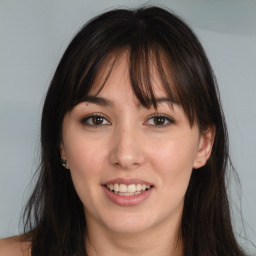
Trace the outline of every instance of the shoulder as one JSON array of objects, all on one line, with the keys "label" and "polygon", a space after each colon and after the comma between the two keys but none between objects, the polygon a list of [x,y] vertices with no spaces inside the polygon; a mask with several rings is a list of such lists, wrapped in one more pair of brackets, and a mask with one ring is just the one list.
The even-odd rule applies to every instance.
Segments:
[{"label": "shoulder", "polygon": [[25,242],[23,238],[22,240],[22,236],[14,236],[16,237],[11,237],[3,239],[0,239],[0,256],[30,256],[30,242]]}]

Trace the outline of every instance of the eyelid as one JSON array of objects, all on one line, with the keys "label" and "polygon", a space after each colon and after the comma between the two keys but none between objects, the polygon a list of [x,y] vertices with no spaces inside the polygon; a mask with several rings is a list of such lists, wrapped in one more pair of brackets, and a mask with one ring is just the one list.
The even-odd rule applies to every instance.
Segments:
[{"label": "eyelid", "polygon": [[[112,124],[111,123],[108,119],[107,117],[102,114],[98,113],[92,113],[94,114],[89,114],[82,118],[80,121],[83,125],[86,125],[92,127],[98,127],[108,125]],[[93,118],[94,117],[100,117],[104,119],[109,123],[107,124],[103,124],[95,125],[87,123],[85,122],[91,118]]]},{"label": "eyelid", "polygon": [[[175,123],[174,119],[168,115],[159,113],[154,113],[156,114],[151,114],[146,120],[143,124],[151,126],[154,126],[155,128],[159,128],[168,126]],[[111,123],[108,118],[104,115],[100,113],[91,113],[93,114],[89,114],[82,118],[80,121],[82,124],[91,127],[95,127],[95,128],[108,125],[111,125]],[[100,117],[107,121],[107,124],[97,124],[99,125],[94,124],[90,124],[87,122],[90,118],[94,118],[92,117]],[[168,123],[162,124],[156,125],[158,124],[147,124],[147,122],[153,118],[157,118],[157,117],[165,119],[165,121],[168,121]]]},{"label": "eyelid", "polygon": [[149,116],[146,120],[146,122],[144,122],[144,124],[150,120],[150,119],[158,117],[166,119],[168,122],[167,124],[159,125],[154,125],[148,124],[151,126],[153,126],[157,128],[165,127],[175,123],[175,120],[171,117],[165,114],[157,113],[155,114],[153,114]]}]

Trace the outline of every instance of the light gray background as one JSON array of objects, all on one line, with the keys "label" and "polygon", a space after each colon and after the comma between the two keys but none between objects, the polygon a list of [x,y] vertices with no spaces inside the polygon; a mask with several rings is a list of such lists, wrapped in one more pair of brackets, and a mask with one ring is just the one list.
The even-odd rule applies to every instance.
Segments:
[{"label": "light gray background", "polygon": [[[54,0],[0,0],[0,204],[0,238],[18,233],[18,220],[29,193],[29,184],[33,174],[37,167],[39,151],[39,133],[41,109],[46,91],[58,62],[66,47],[77,30],[90,18],[111,7],[137,7],[147,2],[143,0]],[[256,243],[256,134],[256,0],[181,0],[159,1],[155,0],[146,3],[169,7],[188,22],[199,37],[210,59],[218,80],[230,134],[232,159],[241,180],[242,192],[242,209],[247,233],[252,242]],[[232,199],[234,211],[239,204],[239,197],[236,193],[236,187],[232,186]],[[238,214],[234,213],[237,233],[241,232],[241,221]]]}]

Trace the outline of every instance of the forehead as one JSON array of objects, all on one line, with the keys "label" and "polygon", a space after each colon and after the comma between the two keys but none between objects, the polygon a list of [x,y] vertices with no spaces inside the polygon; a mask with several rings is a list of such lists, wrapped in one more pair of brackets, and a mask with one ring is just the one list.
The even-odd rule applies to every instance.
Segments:
[{"label": "forehead", "polygon": [[[149,62],[146,67],[141,66],[141,70],[136,70],[136,74],[132,74],[131,70],[130,55],[129,50],[124,50],[107,56],[103,62],[94,80],[91,90],[89,91],[89,95],[105,96],[114,94],[117,96],[121,93],[129,94],[131,91],[135,94],[133,90],[137,90],[137,92],[145,93],[150,98],[150,92],[152,89],[153,96],[157,98],[163,97],[167,97],[167,93],[163,86],[156,64],[153,58],[149,58]],[[134,97],[138,98],[139,95],[134,95]],[[144,71],[148,69],[148,74]]]},{"label": "forehead", "polygon": [[112,97],[120,98],[129,95],[130,99],[139,105],[148,108],[154,107],[156,110],[158,107],[158,98],[163,98],[169,103],[170,107],[178,106],[183,109],[191,125],[196,121],[195,109],[193,104],[191,94],[186,86],[191,87],[189,82],[186,83],[186,75],[184,75],[185,70],[177,69],[172,61],[170,56],[162,50],[155,48],[145,53],[138,52],[122,48],[124,49],[115,50],[93,63],[93,65],[86,70],[90,70],[89,75],[86,71],[82,74],[80,83],[75,92],[74,100],[70,110],[80,102],[87,101],[88,97],[106,97],[111,100]]}]

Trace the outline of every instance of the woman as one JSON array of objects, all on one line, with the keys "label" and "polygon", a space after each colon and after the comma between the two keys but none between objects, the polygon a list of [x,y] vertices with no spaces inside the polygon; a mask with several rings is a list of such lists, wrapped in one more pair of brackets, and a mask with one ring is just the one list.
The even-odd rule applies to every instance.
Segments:
[{"label": "woman", "polygon": [[225,180],[225,172],[229,157],[227,132],[224,118],[218,96],[218,89],[209,62],[199,41],[187,25],[171,12],[155,7],[148,7],[135,10],[113,10],[98,16],[85,25],[70,43],[59,64],[48,91],[43,109],[41,131],[42,158],[36,186],[25,210],[25,232],[22,236],[1,241],[0,252],[6,255],[15,251],[19,255],[121,255],[244,255],[235,239],[231,223]]}]

